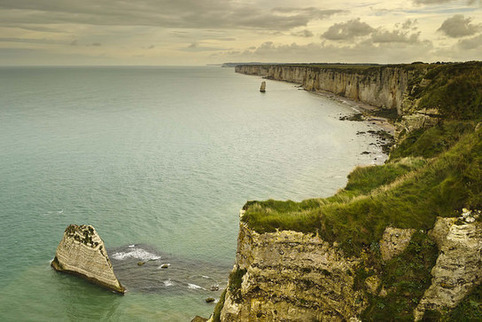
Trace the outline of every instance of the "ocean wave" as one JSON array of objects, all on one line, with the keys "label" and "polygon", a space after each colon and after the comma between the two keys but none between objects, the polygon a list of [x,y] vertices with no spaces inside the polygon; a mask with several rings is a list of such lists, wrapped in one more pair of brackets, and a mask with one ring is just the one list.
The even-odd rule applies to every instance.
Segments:
[{"label": "ocean wave", "polygon": [[141,248],[137,248],[128,246],[133,250],[131,250],[124,252],[117,252],[112,255],[112,259],[113,258],[117,260],[124,260],[129,258],[133,258],[138,259],[145,261],[153,260],[157,260],[161,258],[161,256],[156,255],[145,250]]},{"label": "ocean wave", "polygon": [[191,289],[199,289],[206,290],[206,289],[198,285],[194,284],[188,283],[188,288]]}]

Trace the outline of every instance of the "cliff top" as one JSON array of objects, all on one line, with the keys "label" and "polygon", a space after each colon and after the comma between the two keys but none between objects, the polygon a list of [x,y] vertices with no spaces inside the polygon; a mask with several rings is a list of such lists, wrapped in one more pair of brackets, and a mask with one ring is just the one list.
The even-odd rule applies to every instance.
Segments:
[{"label": "cliff top", "polygon": [[[300,202],[267,200],[247,202],[242,220],[259,233],[280,230],[291,230],[309,233],[317,233],[324,239],[331,242],[338,242],[347,253],[353,254],[379,241],[386,226],[427,230],[432,227],[437,216],[449,217],[462,208],[480,209],[482,200],[480,168],[482,149],[482,126],[478,125],[482,118],[482,62],[469,62],[460,64],[431,64],[429,69],[413,78],[406,97],[414,103],[411,112],[423,109],[436,110],[435,126],[401,134],[400,139],[390,153],[390,158],[386,165],[356,168],[348,177],[348,185],[332,197],[311,199]],[[381,68],[363,66],[359,68]]]}]

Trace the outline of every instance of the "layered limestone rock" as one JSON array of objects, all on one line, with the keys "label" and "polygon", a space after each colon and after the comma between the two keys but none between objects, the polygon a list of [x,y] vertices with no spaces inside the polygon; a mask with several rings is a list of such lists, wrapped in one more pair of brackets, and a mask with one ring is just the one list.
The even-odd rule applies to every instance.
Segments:
[{"label": "layered limestone rock", "polygon": [[87,225],[69,225],[65,231],[62,239],[57,249],[55,257],[51,264],[54,269],[61,272],[65,272],[80,276],[94,283],[119,293],[123,294],[125,290],[114,274],[113,268],[102,240],[95,230],[93,226]]},{"label": "layered limestone rock", "polygon": [[355,272],[360,263],[360,259],[344,257],[341,250],[324,241],[320,237],[292,231],[280,231],[273,233],[259,234],[249,229],[245,224],[241,222],[235,266],[231,276],[237,276],[239,281],[230,280],[221,314],[221,321],[304,321],[319,320],[342,321],[354,318],[366,307],[366,297],[363,292],[354,289]]},{"label": "layered limestone rock", "polygon": [[302,85],[304,89],[311,91],[327,91],[354,100],[378,107],[390,109],[396,109],[400,115],[405,108],[404,104],[410,81],[415,78],[417,72],[412,69],[395,66],[382,66],[364,69],[334,68],[328,68],[316,66],[266,65],[240,65],[236,67],[235,71],[239,73],[262,76],[272,79],[297,83]]},{"label": "layered limestone rock", "polygon": [[382,259],[385,261],[387,261],[394,257],[400,254],[406,249],[410,242],[412,236],[416,229],[404,229],[389,227],[387,227],[384,232],[382,239],[380,242],[380,248]]},{"label": "layered limestone rock", "polygon": [[453,308],[478,285],[482,282],[482,259],[481,255],[482,245],[482,223],[476,220],[479,215],[478,213],[465,211],[460,218],[438,218],[435,227],[431,233],[440,248],[440,254],[431,272],[432,278],[432,284],[425,292],[423,297],[415,310],[414,315],[416,321],[421,320],[425,311],[430,310],[436,310],[442,313]]}]

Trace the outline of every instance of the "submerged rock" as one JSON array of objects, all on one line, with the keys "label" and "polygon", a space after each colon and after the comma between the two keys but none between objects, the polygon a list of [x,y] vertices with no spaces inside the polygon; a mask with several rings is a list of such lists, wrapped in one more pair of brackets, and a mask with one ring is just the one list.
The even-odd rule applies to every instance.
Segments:
[{"label": "submerged rock", "polygon": [[51,262],[51,266],[57,271],[64,272],[77,275],[94,283],[124,295],[125,289],[118,280],[115,275],[110,261],[105,248],[104,243],[93,227],[89,225],[76,225],[72,224],[65,230],[64,235],[57,249],[55,259]]}]

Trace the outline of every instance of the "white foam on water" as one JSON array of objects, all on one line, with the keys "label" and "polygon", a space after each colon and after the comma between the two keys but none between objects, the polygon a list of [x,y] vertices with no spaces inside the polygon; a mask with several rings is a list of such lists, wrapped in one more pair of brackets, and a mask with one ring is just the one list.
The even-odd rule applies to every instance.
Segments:
[{"label": "white foam on water", "polygon": [[188,283],[188,288],[191,289],[200,289],[204,290],[206,289],[198,285],[194,284]]},{"label": "white foam on water", "polygon": [[138,248],[132,247],[132,250],[127,252],[118,252],[113,254],[112,257],[113,258],[117,260],[124,260],[130,258],[134,258],[146,261],[153,260],[157,260],[161,258],[161,256],[158,256],[147,251],[141,248]]},{"label": "white foam on water", "polygon": [[135,247],[135,244],[131,244],[133,245],[128,245],[129,248],[131,248]]},{"label": "white foam on water", "polygon": [[[166,267],[161,267],[164,265],[166,265],[166,263],[161,264],[163,265],[158,266],[158,269],[166,269]],[[167,263],[167,266],[169,267],[172,265],[169,263]]]},{"label": "white foam on water", "polygon": [[175,285],[170,279],[163,281],[164,285],[167,287]]}]

